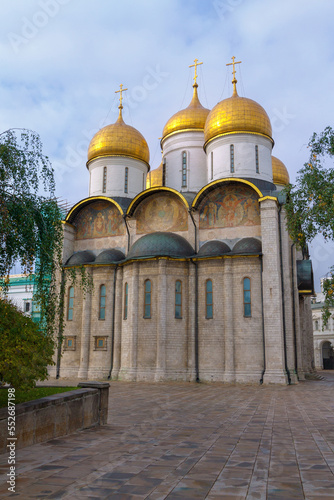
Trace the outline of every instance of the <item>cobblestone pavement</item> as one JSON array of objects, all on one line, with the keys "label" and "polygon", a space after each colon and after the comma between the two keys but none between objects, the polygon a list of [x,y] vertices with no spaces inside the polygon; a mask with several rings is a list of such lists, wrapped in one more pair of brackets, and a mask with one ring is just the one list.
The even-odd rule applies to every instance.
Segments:
[{"label": "cobblestone pavement", "polygon": [[41,444],[30,446],[17,452],[18,477],[15,495],[9,494],[5,483],[8,470],[7,455],[0,455],[0,498],[42,499],[151,499],[256,499],[285,500],[300,499],[317,500],[334,499],[334,372],[323,372],[324,380],[309,380],[290,387],[240,386],[217,384],[170,383],[152,384],[117,382],[111,383],[108,425],[95,429],[86,430]]}]

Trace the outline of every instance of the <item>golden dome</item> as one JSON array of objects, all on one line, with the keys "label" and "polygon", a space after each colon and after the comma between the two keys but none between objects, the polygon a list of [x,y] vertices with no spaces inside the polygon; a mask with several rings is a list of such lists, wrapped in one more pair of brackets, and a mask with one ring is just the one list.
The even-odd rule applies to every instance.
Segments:
[{"label": "golden dome", "polygon": [[218,103],[211,111],[206,122],[204,131],[205,143],[204,148],[212,140],[218,137],[229,134],[238,133],[249,133],[262,135],[272,139],[272,130],[270,120],[265,110],[256,102],[247,98],[239,97],[235,87],[232,97],[226,99]]},{"label": "golden dome", "polygon": [[149,149],[146,141],[140,132],[133,127],[124,123],[122,116],[122,106],[118,106],[120,110],[118,120],[113,124],[108,125],[104,127],[95,134],[90,143],[88,150],[88,162],[96,158],[106,156],[124,156],[134,158],[143,161],[149,166]]},{"label": "golden dome", "polygon": [[188,107],[178,112],[171,117],[166,124],[163,130],[162,141],[168,136],[176,132],[191,130],[196,130],[203,131],[207,117],[209,113],[209,109],[203,107],[200,102],[198,97],[197,90],[198,86],[196,82],[193,86],[194,90],[192,99]]},{"label": "golden dome", "polygon": [[163,162],[161,162],[159,166],[155,169],[150,171],[147,175],[146,182],[146,189],[148,189],[152,187],[156,187],[163,186]]},{"label": "golden dome", "polygon": [[276,157],[272,156],[272,161],[273,183],[275,184],[282,185],[284,186],[290,183],[289,174],[285,165],[277,158]]}]

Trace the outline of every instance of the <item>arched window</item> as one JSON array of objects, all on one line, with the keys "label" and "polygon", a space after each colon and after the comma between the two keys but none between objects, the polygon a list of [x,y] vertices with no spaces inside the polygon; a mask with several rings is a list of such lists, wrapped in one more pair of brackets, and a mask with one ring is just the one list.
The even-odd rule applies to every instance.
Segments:
[{"label": "arched window", "polygon": [[72,320],[73,320],[74,299],[74,288],[72,285],[68,290],[68,305],[67,320],[71,321]]},{"label": "arched window", "polygon": [[106,193],[107,179],[107,168],[105,165],[103,168],[103,183],[102,192],[105,193]]},{"label": "arched window", "polygon": [[255,145],[255,159],[256,169],[256,173],[259,173],[259,158],[258,145]]},{"label": "arched window", "polygon": [[163,158],[162,176],[162,186],[165,186],[166,184],[166,158]]},{"label": "arched window", "polygon": [[187,185],[187,153],[184,151],[182,154],[182,187],[186,187]]},{"label": "arched window", "polygon": [[213,287],[212,282],[211,280],[207,280],[206,283],[206,319],[212,319],[213,317]]},{"label": "arched window", "polygon": [[127,193],[128,193],[128,167],[125,167],[125,171],[124,188],[124,192]]},{"label": "arched window", "polygon": [[152,287],[151,282],[150,280],[146,280],[144,284],[144,318],[151,318],[151,295]]},{"label": "arched window", "polygon": [[244,317],[251,317],[251,283],[250,278],[244,278],[243,283],[243,289],[244,309]]},{"label": "arched window", "polygon": [[175,318],[180,319],[182,319],[182,282],[179,280],[178,279],[175,283]]},{"label": "arched window", "polygon": [[124,320],[127,320],[128,310],[128,283],[125,283],[124,290]]},{"label": "arched window", "polygon": [[234,146],[232,143],[230,146],[230,172],[233,173],[234,173],[235,169],[234,158]]},{"label": "arched window", "polygon": [[101,285],[100,288],[99,307],[99,320],[105,320],[105,310],[106,292],[106,287],[105,285]]},{"label": "arched window", "polygon": [[213,152],[211,152],[211,181],[213,178]]}]

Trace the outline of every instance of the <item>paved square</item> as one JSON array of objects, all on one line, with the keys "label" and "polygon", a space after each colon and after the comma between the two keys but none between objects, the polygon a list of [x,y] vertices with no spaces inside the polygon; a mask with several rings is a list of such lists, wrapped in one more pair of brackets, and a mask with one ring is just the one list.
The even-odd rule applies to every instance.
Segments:
[{"label": "paved square", "polygon": [[218,384],[171,383],[154,384],[111,382],[108,425],[100,428],[81,431],[66,437],[18,450],[17,455],[18,472],[16,494],[9,494],[6,483],[8,468],[6,455],[0,455],[0,498],[45,499],[166,499],[251,499],[290,500],[294,499],[325,500],[334,499],[334,372],[323,372],[324,380],[310,380],[291,387],[241,386]]}]

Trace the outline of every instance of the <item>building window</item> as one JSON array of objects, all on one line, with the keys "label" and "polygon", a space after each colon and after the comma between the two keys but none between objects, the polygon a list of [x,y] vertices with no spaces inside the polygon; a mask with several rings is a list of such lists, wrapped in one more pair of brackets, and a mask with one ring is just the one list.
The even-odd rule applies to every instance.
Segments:
[{"label": "building window", "polygon": [[182,282],[179,280],[177,280],[175,284],[175,318],[180,319],[182,319]]},{"label": "building window", "polygon": [[75,351],[76,349],[76,336],[73,336],[69,337],[65,337],[64,340],[64,350],[67,351]]},{"label": "building window", "polygon": [[107,350],[107,337],[97,336],[95,336],[94,339],[94,350]]},{"label": "building window", "polygon": [[182,154],[182,187],[186,187],[187,185],[187,153],[184,151]]},{"label": "building window", "polygon": [[259,173],[259,160],[258,145],[255,145],[255,159],[256,169],[256,173]]},{"label": "building window", "polygon": [[68,305],[67,320],[69,321],[73,320],[74,299],[74,288],[72,285],[68,290]]},{"label": "building window", "polygon": [[127,320],[128,310],[128,283],[125,283],[124,290],[124,320]]},{"label": "building window", "polygon": [[315,330],[318,331],[319,329],[319,322],[317,319],[315,322]]},{"label": "building window", "polygon": [[244,306],[244,317],[251,317],[251,283],[250,278],[244,278],[243,282],[243,286]]},{"label": "building window", "polygon": [[105,193],[106,193],[107,177],[107,168],[105,165],[103,168],[103,185],[102,192]]},{"label": "building window", "polygon": [[25,311],[26,313],[30,312],[30,302],[26,301],[25,304]]},{"label": "building window", "polygon": [[162,176],[162,186],[165,186],[166,184],[166,158],[163,158]]},{"label": "building window", "polygon": [[151,282],[150,280],[146,280],[144,284],[144,318],[151,318],[151,293],[152,287]]},{"label": "building window", "polygon": [[99,320],[105,320],[105,309],[106,293],[106,289],[105,285],[101,285],[100,288],[99,310]]},{"label": "building window", "polygon": [[213,287],[212,282],[211,280],[207,280],[206,283],[206,319],[212,319],[213,317]]},{"label": "building window", "polygon": [[233,173],[235,172],[234,155],[234,146],[232,143],[230,146],[230,172]]},{"label": "building window", "polygon": [[128,167],[125,167],[125,175],[124,188],[124,192],[127,193],[128,193]]},{"label": "building window", "polygon": [[213,152],[211,152],[211,181],[213,178]]}]

